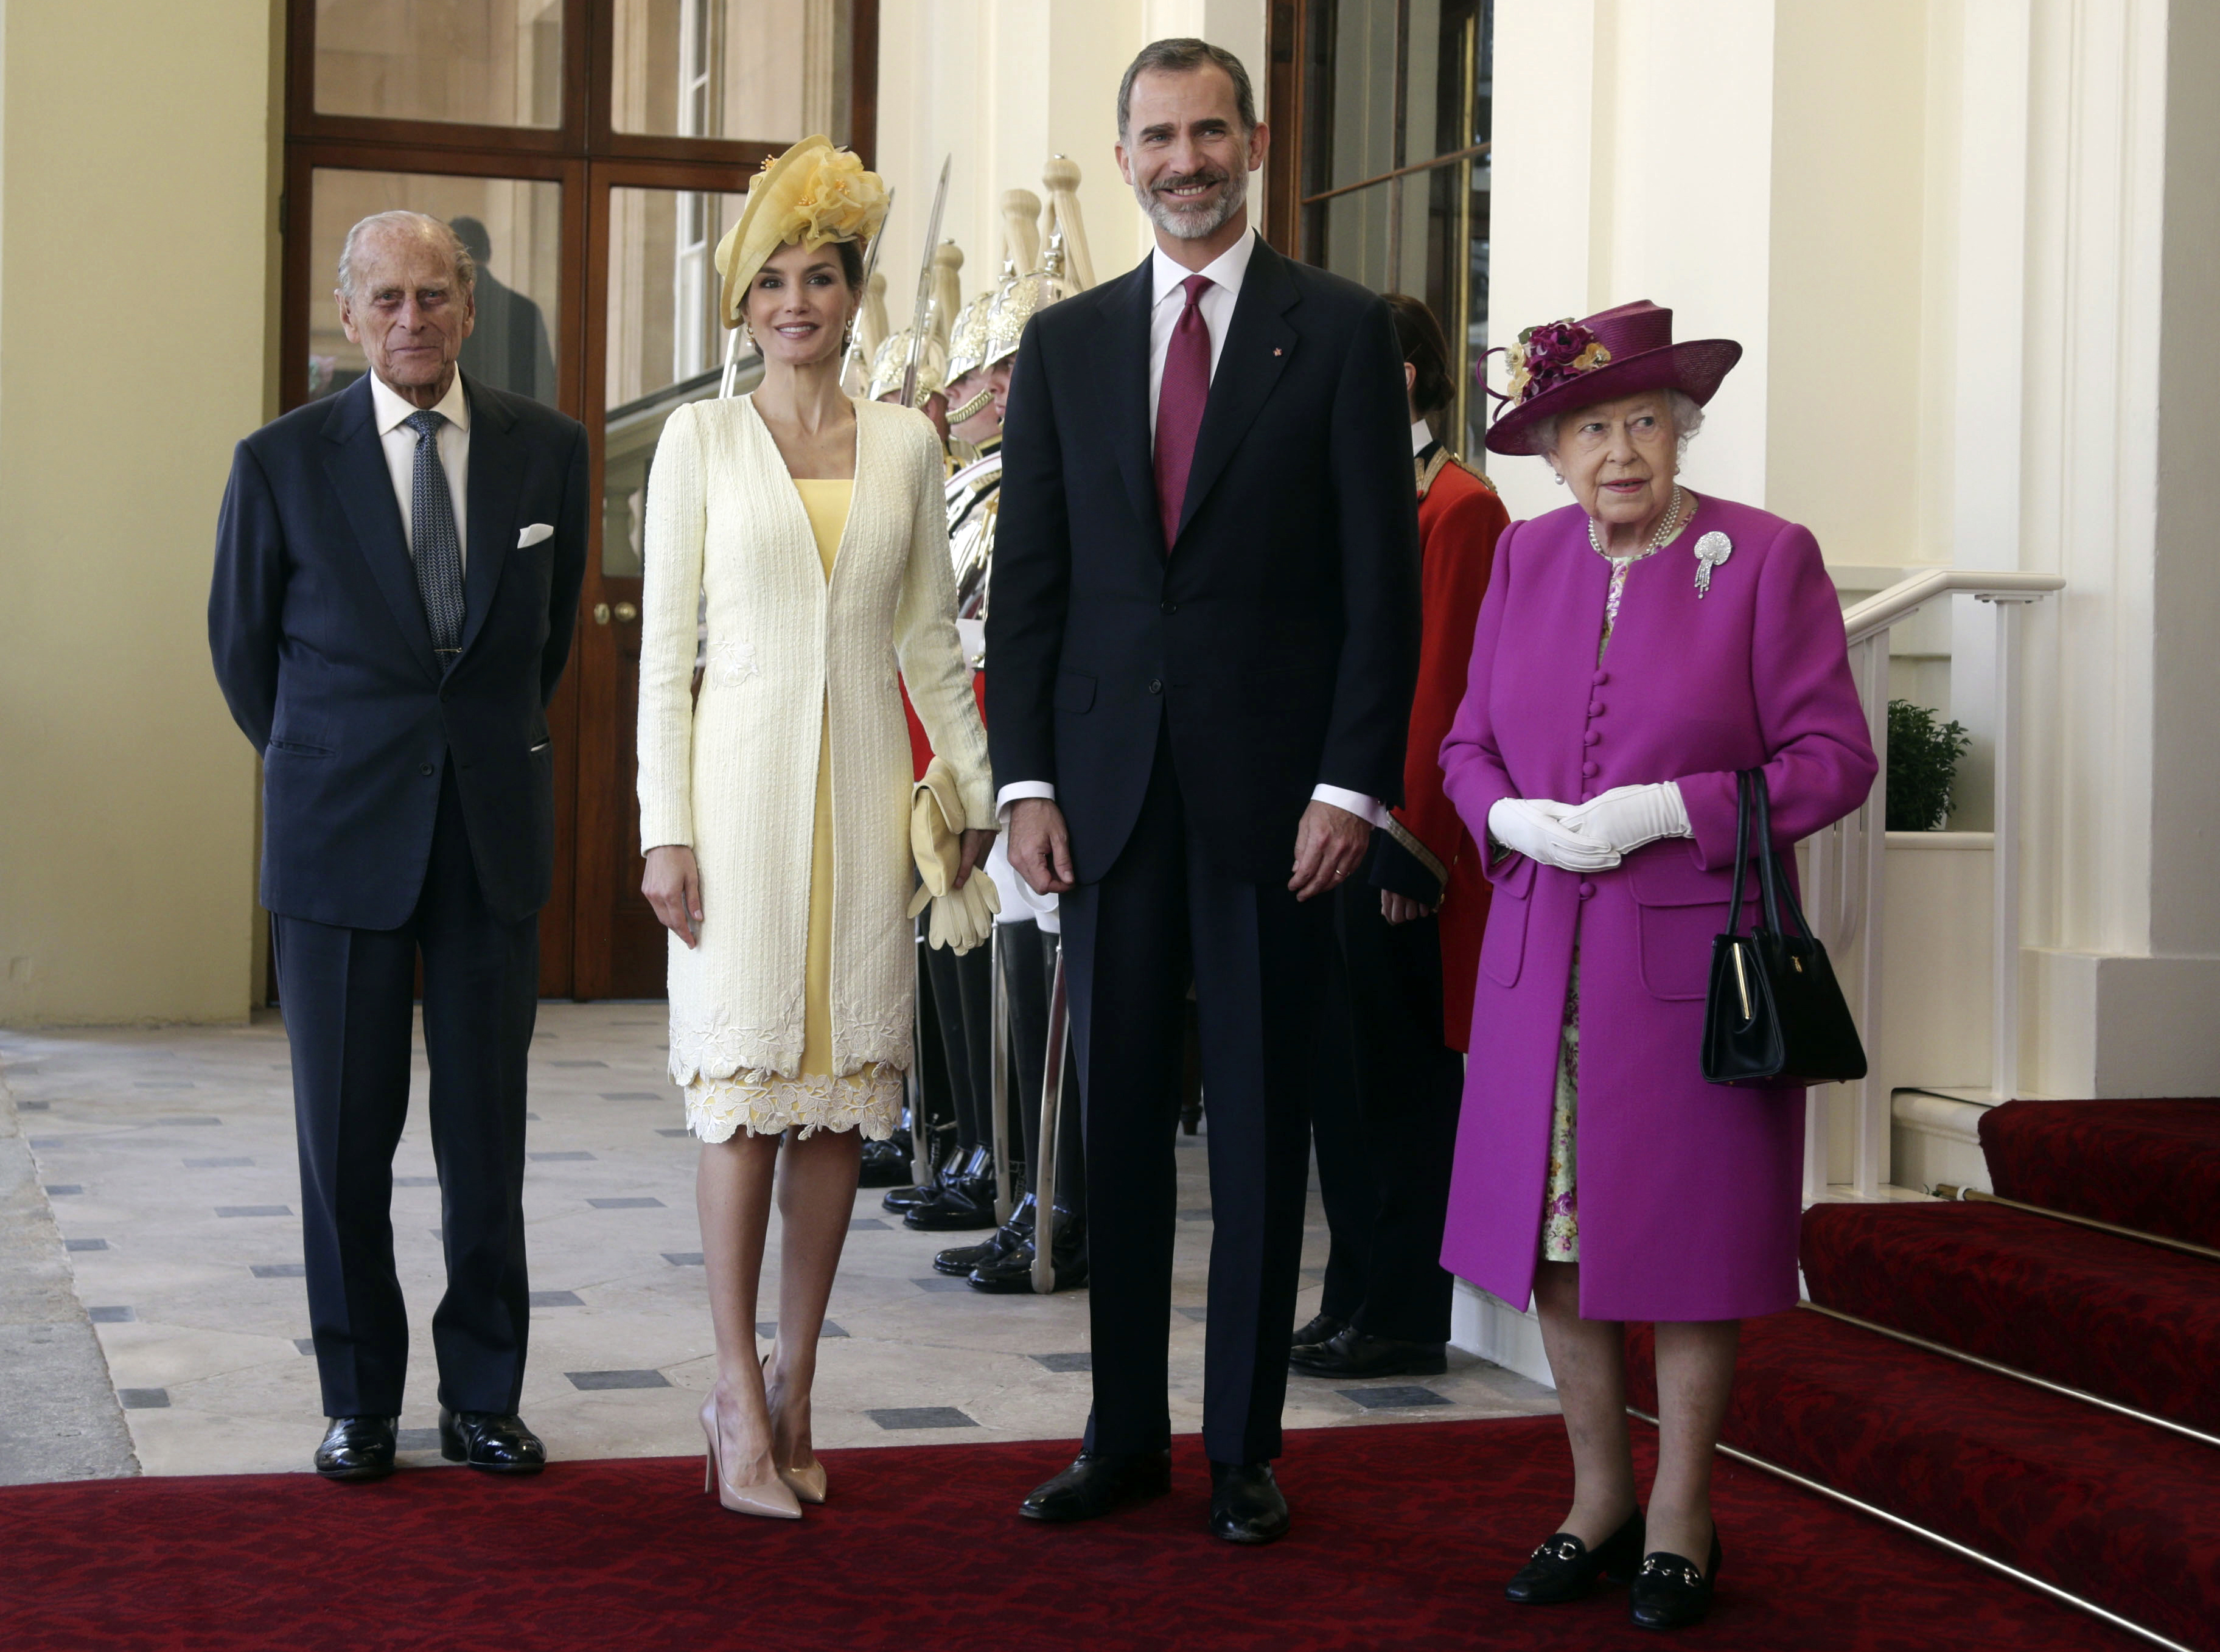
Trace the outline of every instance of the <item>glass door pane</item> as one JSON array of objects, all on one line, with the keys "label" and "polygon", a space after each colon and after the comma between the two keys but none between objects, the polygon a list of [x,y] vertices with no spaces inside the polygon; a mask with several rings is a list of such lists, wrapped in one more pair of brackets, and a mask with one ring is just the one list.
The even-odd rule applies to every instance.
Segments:
[{"label": "glass door pane", "polygon": [[317,0],[314,103],[321,114],[553,129],[562,124],[563,0]]},{"label": "glass door pane", "polygon": [[[554,182],[319,168],[313,172],[309,257],[312,295],[328,295],[336,283],[338,261],[349,228],[365,216],[395,209],[423,212],[449,222],[471,249],[478,267],[473,298],[477,318],[459,358],[463,370],[483,383],[553,405],[557,404],[562,187]],[[359,378],[365,370],[362,350],[344,336],[335,300],[323,297],[311,304],[306,389],[309,400],[334,394]]]},{"label": "glass door pane", "polygon": [[614,35],[611,70],[612,122],[616,132],[784,143],[819,132],[844,143],[850,130],[851,6],[847,0],[614,0]]}]

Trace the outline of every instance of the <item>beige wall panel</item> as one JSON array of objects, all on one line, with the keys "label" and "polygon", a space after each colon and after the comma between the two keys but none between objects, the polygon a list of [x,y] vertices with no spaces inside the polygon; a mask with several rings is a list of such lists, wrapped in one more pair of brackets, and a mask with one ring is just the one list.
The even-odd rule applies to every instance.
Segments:
[{"label": "beige wall panel", "polygon": [[135,8],[129,28],[92,28],[77,0],[14,0],[5,7],[3,179],[0,190],[0,1020],[10,1024],[231,1019],[246,1013],[253,977],[255,759],[225,711],[209,671],[204,619],[214,526],[233,443],[264,420],[271,201],[271,0],[220,0]]}]

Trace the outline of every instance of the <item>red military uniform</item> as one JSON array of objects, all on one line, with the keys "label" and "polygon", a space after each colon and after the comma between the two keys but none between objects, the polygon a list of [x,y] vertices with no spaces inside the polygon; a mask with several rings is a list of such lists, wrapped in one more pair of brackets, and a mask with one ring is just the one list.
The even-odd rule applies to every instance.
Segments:
[{"label": "red military uniform", "polygon": [[1437,754],[1465,691],[1469,661],[1480,608],[1490,576],[1494,545],[1508,521],[1506,509],[1486,479],[1438,447],[1419,466],[1417,483],[1422,553],[1423,625],[1420,664],[1406,749],[1403,806],[1393,811],[1392,839],[1404,853],[1386,857],[1407,876],[1375,875],[1375,881],[1431,905],[1438,902],[1444,1001],[1444,1038],[1458,1051],[1469,1050],[1477,960],[1488,908],[1489,888],[1481,873],[1481,853],[1444,790]]}]

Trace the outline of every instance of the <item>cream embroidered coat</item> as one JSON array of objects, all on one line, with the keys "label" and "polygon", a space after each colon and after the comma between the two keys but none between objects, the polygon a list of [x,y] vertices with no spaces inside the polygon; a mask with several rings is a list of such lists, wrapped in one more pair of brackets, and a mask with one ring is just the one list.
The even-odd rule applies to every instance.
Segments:
[{"label": "cream embroidered coat", "polygon": [[[696,950],[670,938],[670,1075],[682,1087],[699,1077],[795,1078],[803,1051],[809,888],[820,728],[829,726],[834,858],[831,1023],[835,1078],[880,1062],[907,1069],[912,1057],[915,961],[907,903],[916,877],[907,826],[914,769],[896,670],[938,752],[955,766],[971,821],[995,817],[985,737],[957,633],[939,443],[915,411],[857,402],[856,474],[851,511],[828,583],[801,501],[751,396],[682,405],[664,426],[652,471],[646,525],[638,745],[642,847],[691,845],[700,867],[703,911]],[[689,703],[704,595],[707,658],[698,702]]]}]

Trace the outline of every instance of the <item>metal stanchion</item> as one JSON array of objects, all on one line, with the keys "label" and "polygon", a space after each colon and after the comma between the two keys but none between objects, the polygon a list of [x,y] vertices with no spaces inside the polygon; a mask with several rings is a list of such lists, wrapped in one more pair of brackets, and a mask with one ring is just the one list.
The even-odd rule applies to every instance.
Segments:
[{"label": "metal stanchion", "polygon": [[1055,1288],[1054,1257],[1057,1144],[1057,1133],[1064,1098],[1065,1051],[1070,1025],[1063,947],[1060,937],[1057,942],[1051,997],[1038,1152],[1040,1163],[1035,1174],[1036,1217],[1034,1232],[1035,1252],[1030,1273],[1034,1294],[1051,1294]]},{"label": "metal stanchion", "polygon": [[[921,1188],[931,1185],[938,1147],[937,1136],[928,1115],[921,1077],[925,1043],[921,1021],[916,1030],[915,1047],[907,1083],[910,1108],[913,1142],[913,1175],[914,1185]],[[915,966],[917,976],[917,1003],[921,1007],[925,1001],[925,947],[921,941],[915,943]]]},{"label": "metal stanchion", "polygon": [[[992,1040],[990,1074],[991,1137],[995,1188],[995,1213],[998,1226],[1009,1221],[1014,1199],[1008,1126],[1009,1038],[1008,1002],[1001,959],[1002,925],[990,925],[989,957],[993,980],[990,1000],[990,1034]],[[973,876],[986,876],[982,868]]]}]

